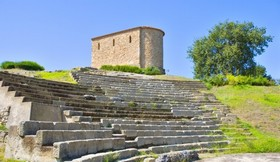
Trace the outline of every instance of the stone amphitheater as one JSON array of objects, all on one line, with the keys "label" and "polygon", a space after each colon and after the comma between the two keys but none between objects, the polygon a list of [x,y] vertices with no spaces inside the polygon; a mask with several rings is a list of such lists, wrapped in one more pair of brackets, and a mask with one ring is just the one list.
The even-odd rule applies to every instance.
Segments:
[{"label": "stone amphitheater", "polygon": [[229,143],[228,139],[219,128],[220,124],[234,122],[237,118],[230,113],[228,107],[222,104],[211,94],[202,92],[207,89],[200,81],[179,81],[148,79],[137,77],[103,75],[92,69],[72,71],[72,76],[79,84],[73,84],[40,79],[6,72],[0,72],[0,108],[2,120],[10,130],[6,137],[5,157],[37,162],[69,161],[80,162],[95,162],[110,161],[131,162],[142,161],[151,162],[173,156],[170,154],[177,154],[177,161],[183,161],[184,156],[197,159],[199,153],[218,151],[224,151]]}]

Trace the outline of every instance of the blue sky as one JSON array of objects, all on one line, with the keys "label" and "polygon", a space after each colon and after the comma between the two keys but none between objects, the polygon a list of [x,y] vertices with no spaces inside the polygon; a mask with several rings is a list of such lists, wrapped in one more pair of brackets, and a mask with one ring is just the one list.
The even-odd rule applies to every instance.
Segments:
[{"label": "blue sky", "polygon": [[268,74],[271,74],[273,78],[280,78],[280,0],[161,0],[72,0],[0,0],[0,62],[5,61],[15,61],[30,60],[38,62],[48,70],[69,69],[76,67],[81,67],[90,66],[91,58],[91,38],[105,34],[139,26],[150,26],[159,28],[165,31],[164,42],[164,66],[168,74],[179,75],[189,77],[193,77],[193,64],[187,57],[186,51],[191,46],[195,40],[207,35],[209,30],[215,25],[226,20],[243,22],[250,21],[259,27],[267,27],[267,34],[274,36],[273,41],[262,55],[256,58],[256,62],[266,67]]}]

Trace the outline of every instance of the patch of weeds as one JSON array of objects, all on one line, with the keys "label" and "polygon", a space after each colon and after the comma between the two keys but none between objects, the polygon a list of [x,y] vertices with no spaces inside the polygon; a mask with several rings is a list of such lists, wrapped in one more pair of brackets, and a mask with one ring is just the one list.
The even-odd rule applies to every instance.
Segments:
[{"label": "patch of weeds", "polygon": [[217,111],[219,109],[217,107],[213,107],[212,109],[213,111]]},{"label": "patch of weeds", "polygon": [[158,154],[156,154],[153,152],[139,151],[137,155],[138,156],[143,156],[144,155],[149,156],[156,159],[157,157],[158,159]]},{"label": "patch of weeds", "polygon": [[116,162],[119,158],[119,154],[115,153],[110,153],[112,154],[105,155],[103,158],[103,162]]},{"label": "patch of weeds", "polygon": [[170,104],[177,104],[178,102],[174,100],[170,101]]},{"label": "patch of weeds", "polygon": [[206,101],[210,101],[211,100],[207,97],[209,96],[204,96],[204,100]]},{"label": "patch of weeds", "polygon": [[152,109],[157,109],[158,105],[156,103],[152,103],[151,105]]},{"label": "patch of weeds", "polygon": [[5,125],[0,124],[0,130],[4,131],[8,130],[5,126]]},{"label": "patch of weeds", "polygon": [[114,106],[116,104],[112,102],[110,102],[109,101],[108,106]]},{"label": "patch of weeds", "polygon": [[133,101],[130,101],[128,104],[129,107],[136,107],[137,105],[138,104]]},{"label": "patch of weeds", "polygon": [[147,105],[143,105],[142,107],[143,109],[147,109]]}]

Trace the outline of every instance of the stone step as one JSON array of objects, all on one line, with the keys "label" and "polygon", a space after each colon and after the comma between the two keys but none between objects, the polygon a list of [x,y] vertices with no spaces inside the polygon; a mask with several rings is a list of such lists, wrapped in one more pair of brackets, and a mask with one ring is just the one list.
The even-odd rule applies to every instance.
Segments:
[{"label": "stone step", "polygon": [[185,96],[183,95],[189,96],[193,96],[191,95],[193,94],[188,91],[181,91],[177,89],[171,88],[161,88],[159,87],[155,89],[156,88],[140,88],[136,86],[131,86],[125,85],[121,86],[118,84],[117,84],[113,86],[100,86],[108,93],[124,93],[122,94],[130,93],[141,94],[148,93],[146,94],[164,95],[168,95],[175,94],[181,96]]},{"label": "stone step", "polygon": [[57,122],[53,122],[35,121],[22,121],[19,126],[18,133],[20,136],[33,135],[35,135],[37,131],[42,130],[100,130],[100,123],[75,123]]},{"label": "stone step", "polygon": [[73,122],[93,122],[93,118],[90,116],[72,116],[71,118]]},{"label": "stone step", "polygon": [[188,120],[180,121],[176,121],[158,120],[139,120],[141,119],[137,120],[121,119],[115,118],[102,118],[100,122],[101,122],[103,126],[105,126],[115,124],[140,124],[157,125],[211,125],[215,124],[211,121],[194,121]]},{"label": "stone step", "polygon": [[[48,94],[44,94],[39,92],[29,92],[17,91],[17,93],[18,95],[27,97],[32,101],[37,99],[38,103],[39,101],[40,103],[41,99],[43,104],[45,100],[48,103],[52,103],[52,101],[63,101],[67,103],[69,105],[80,105],[81,102],[84,105],[95,106],[100,105],[104,105],[104,104],[108,105],[109,103],[110,102],[105,102],[93,100],[88,100],[86,99],[82,96],[74,98],[73,98],[66,96],[56,96]],[[113,103],[112,101],[111,103]]]},{"label": "stone step", "polygon": [[[132,110],[129,111],[129,109],[125,110],[121,110],[115,109],[116,110],[104,109],[87,109],[86,111],[82,111],[66,110],[64,111],[64,115],[69,117],[72,116],[97,116],[95,115],[100,113],[123,114],[128,114],[133,115],[131,114],[137,115],[142,114],[159,115],[172,115],[172,113],[170,112],[164,112],[153,110],[146,111],[146,109],[139,109],[138,112],[137,109]],[[137,111],[133,111],[135,110],[136,110]]]},{"label": "stone step", "polygon": [[138,147],[137,142],[138,141],[132,140],[126,140],[125,143],[125,148],[137,148]]},{"label": "stone step", "polygon": [[186,82],[183,84],[176,84],[175,81],[166,82],[166,81],[157,82],[156,80],[143,80],[139,79],[133,80],[137,82],[133,82],[132,80],[127,80],[123,82],[123,81],[117,78],[113,80],[111,80],[107,78],[106,79],[104,78],[90,77],[85,76],[84,78],[83,76],[79,78],[79,83],[90,84],[99,83],[105,85],[115,85],[117,82],[119,86],[120,85],[126,85],[131,86],[133,85],[139,87],[163,87],[168,88],[181,87],[185,88],[186,87],[192,88],[194,87],[201,88],[205,88],[205,87],[202,82],[197,82],[189,81],[191,82]]},{"label": "stone step", "polygon": [[66,117],[78,116],[82,116],[83,115],[83,111],[78,111],[68,110],[64,110],[63,113]]},{"label": "stone step", "polygon": [[167,89],[176,90],[174,89],[181,90],[193,90],[206,89],[204,85],[203,86],[195,84],[189,84],[181,85],[166,86],[158,84],[150,85],[145,84],[147,83],[141,84],[137,84],[139,85],[132,83],[123,83],[119,81],[107,82],[109,81],[105,81],[107,80],[101,81],[96,80],[84,79],[84,78],[79,80],[79,84],[90,86],[88,85],[99,85],[105,88],[112,87],[120,88],[131,87],[135,87],[141,89],[157,89],[155,90],[162,89]]},{"label": "stone step", "polygon": [[111,151],[116,150],[120,150],[125,148],[125,142],[124,138],[95,138],[97,139],[79,140],[67,141],[61,142],[57,142],[53,144],[54,148],[53,149],[53,155],[58,161],[62,161],[74,159],[89,154],[93,154],[99,152]]},{"label": "stone step", "polygon": [[194,117],[190,120],[195,121],[209,121],[218,120],[218,118],[213,116],[209,117],[205,116],[206,117],[203,116],[199,116],[201,117]]},{"label": "stone step", "polygon": [[112,138],[112,131],[110,130],[38,130],[36,134],[36,144],[42,146],[51,146],[56,142],[68,141],[75,140],[81,140],[99,138]]},{"label": "stone step", "polygon": [[[133,112],[154,112],[158,111],[158,109],[144,108],[137,106],[139,107],[124,107],[117,105],[119,104],[116,104],[112,105],[108,105],[98,106],[98,105],[94,107],[84,107],[66,106],[62,106],[65,110],[78,111],[86,112],[86,111],[107,112],[114,111]],[[171,113],[171,111],[172,110],[168,109],[161,108],[159,109],[161,113]]]},{"label": "stone step", "polygon": [[132,91],[133,90],[125,91],[120,91],[116,93],[115,92],[111,93],[107,90],[105,94],[111,96],[109,95],[115,96],[113,95],[121,96],[125,98],[141,98],[141,97],[145,99],[153,98],[158,99],[163,99],[163,98],[171,100],[172,99],[181,100],[190,99],[194,99],[193,96],[189,95],[187,95],[179,93],[173,93],[169,91],[167,92],[162,92],[154,93],[156,92],[149,90],[151,91],[136,91],[138,90]]},{"label": "stone step", "polygon": [[206,112],[205,110],[177,110],[174,109],[170,111],[172,112],[174,116],[180,116],[191,117],[204,115],[202,114]]},{"label": "stone step", "polygon": [[49,88],[65,90],[77,90],[81,91],[82,90],[86,91],[87,89],[87,87],[75,84],[66,83],[53,81],[49,80],[40,79],[36,78],[22,76],[20,75],[10,74],[6,75],[2,75],[3,73],[2,71],[0,74],[0,78],[1,78],[7,82],[10,83],[19,83],[22,85],[37,86],[44,87],[47,89]]},{"label": "stone step", "polygon": [[180,144],[187,143],[193,143],[204,142],[215,141],[219,141],[225,139],[225,136],[221,135],[191,135],[187,136],[140,136],[135,139],[136,142],[137,140],[137,147],[140,148],[151,146],[168,145]]},{"label": "stone step", "polygon": [[224,133],[220,130],[121,130],[121,133],[128,139],[133,139],[137,137],[144,136],[178,136],[195,135],[210,135],[208,134],[215,135],[220,135]]},{"label": "stone step", "polygon": [[121,130],[206,130],[217,130],[218,128],[218,126],[214,125],[157,125],[133,124],[112,124],[113,132],[121,132]]},{"label": "stone step", "polygon": [[172,114],[168,115],[169,114],[164,115],[160,115],[154,114],[143,113],[139,112],[137,115],[137,113],[133,114],[127,113],[112,113],[94,112],[85,112],[84,111],[83,116],[77,116],[74,118],[79,118],[76,120],[74,121],[79,121],[78,119],[83,118],[83,117],[86,118],[82,121],[88,122],[92,121],[92,117],[97,117],[95,116],[102,117],[108,117],[113,118],[111,117],[118,118],[142,118],[159,119],[164,119],[162,118],[169,119],[180,119],[187,118],[191,118],[194,116],[189,117],[173,116]]},{"label": "stone step", "polygon": [[15,89],[25,92],[25,91],[32,92],[39,92],[43,94],[50,94],[60,96],[70,96],[68,97],[82,96],[86,94],[91,94],[96,95],[96,93],[94,93],[81,89],[63,89],[63,87],[51,87],[47,85],[35,84],[27,85],[29,84],[23,84],[16,82],[10,82],[5,80],[3,84],[3,85],[8,86],[10,86],[14,88]]},{"label": "stone step", "polygon": [[103,153],[99,153],[86,155],[76,159],[70,160],[73,162],[94,162],[111,161],[122,161],[119,159],[127,159],[133,157],[138,154],[138,150],[134,148],[131,148],[122,150],[107,152]]},{"label": "stone step", "polygon": [[209,142],[203,142],[191,143],[175,144],[171,145],[153,146],[148,148],[148,149],[157,154],[166,153],[166,152],[175,151],[188,150],[192,150],[202,148],[208,148],[219,147],[223,147],[229,144],[229,141],[213,141]]}]

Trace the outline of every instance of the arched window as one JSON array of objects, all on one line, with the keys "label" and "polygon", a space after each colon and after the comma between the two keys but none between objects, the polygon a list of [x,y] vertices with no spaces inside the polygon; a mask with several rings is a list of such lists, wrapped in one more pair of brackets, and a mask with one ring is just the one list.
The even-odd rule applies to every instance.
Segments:
[{"label": "arched window", "polygon": [[98,43],[98,50],[100,50],[100,43]]},{"label": "arched window", "polygon": [[132,37],[130,35],[129,37],[129,43],[133,42],[132,41]]},{"label": "arched window", "polygon": [[113,39],[113,46],[115,46],[115,39]]}]

